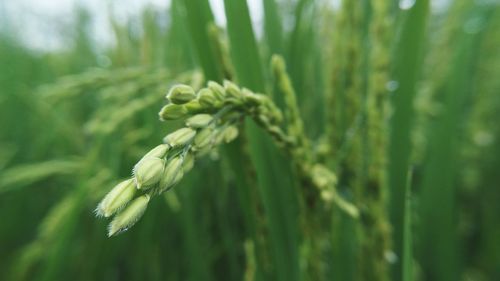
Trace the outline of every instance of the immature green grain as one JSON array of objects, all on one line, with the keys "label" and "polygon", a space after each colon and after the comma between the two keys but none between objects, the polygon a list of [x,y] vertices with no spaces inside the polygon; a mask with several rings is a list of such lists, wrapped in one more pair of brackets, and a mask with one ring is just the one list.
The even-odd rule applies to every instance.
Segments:
[{"label": "immature green grain", "polygon": [[213,119],[212,115],[208,114],[197,114],[187,119],[185,123],[186,123],[186,126],[197,129],[199,128],[203,128],[210,124]]},{"label": "immature green grain", "polygon": [[142,159],[144,159],[150,157],[163,158],[169,150],[172,147],[167,144],[161,144],[157,146],[144,155]]},{"label": "immature green grain", "polygon": [[167,105],[163,107],[161,111],[159,113],[160,120],[164,121],[165,120],[173,120],[184,117],[188,115],[188,111],[187,107],[183,105],[171,104],[167,104]]},{"label": "immature green grain", "polygon": [[174,148],[177,147],[184,146],[192,141],[196,134],[196,131],[190,128],[181,128],[171,133],[164,137],[163,142]]},{"label": "immature green grain", "polygon": [[175,85],[177,86],[172,87],[166,97],[170,101],[174,104],[183,104],[188,102],[196,98],[196,94],[194,90],[194,89],[189,86],[185,85]]},{"label": "immature green grain", "polygon": [[138,162],[134,168],[133,173],[136,181],[137,189],[145,189],[149,188],[159,182],[162,173],[164,168],[164,160],[160,158],[154,157],[148,157]]},{"label": "immature green grain", "polygon": [[[193,100],[185,104],[184,105],[185,109],[190,113],[197,113],[202,111],[204,107],[205,106],[200,104],[200,98]],[[166,120],[161,120],[164,121]]]},{"label": "immature green grain", "polygon": [[216,96],[212,90],[205,88],[200,90],[198,94],[199,98],[199,104],[205,108],[216,107],[220,106],[220,101],[217,96]]},{"label": "immature green grain", "polygon": [[224,128],[221,133],[220,133],[225,143],[229,143],[236,139],[238,137],[239,131],[237,126],[233,125],[232,125]]},{"label": "immature green grain", "polygon": [[184,172],[183,167],[184,158],[180,156],[177,156],[168,160],[168,163],[165,168],[159,184],[160,186],[160,193],[168,190],[179,181],[182,177]]},{"label": "immature green grain", "polygon": [[213,135],[214,135],[214,128],[212,127],[208,127],[199,131],[195,138],[193,143],[194,147],[192,147],[196,150],[201,150],[211,144]]},{"label": "immature green grain", "polygon": [[[157,195],[167,191],[177,184],[193,166],[196,158],[214,151],[219,145],[234,141],[238,136],[239,132],[238,125],[245,116],[250,117],[268,133],[275,142],[294,158],[294,163],[302,163],[301,157],[304,147],[295,140],[300,136],[289,136],[281,129],[282,113],[268,97],[254,93],[247,89],[241,89],[234,83],[225,80],[224,87],[212,81],[208,83],[210,88],[202,88],[197,95],[187,103],[200,102],[191,112],[187,109],[177,116],[170,115],[168,119],[179,119],[191,116],[184,121],[188,127],[181,128],[169,134],[163,139],[164,143],[150,150],[136,165],[133,170],[136,187],[148,197]],[[136,215],[131,220],[131,214],[142,214],[143,209],[129,206],[123,213],[118,214],[110,227],[111,236],[133,225],[140,215]],[[356,208],[336,195],[334,191],[335,181],[327,181],[318,187],[325,193],[330,190],[331,195],[322,197],[329,198],[343,210],[353,216],[357,216]],[[308,160],[299,165],[312,185],[322,176],[314,175],[310,169],[312,163]],[[187,93],[192,93],[186,85],[173,87]],[[160,114],[165,114],[165,107],[186,106],[169,103],[161,110]],[[294,125],[301,124],[300,116],[296,115]],[[201,102],[205,97],[210,97],[210,102]],[[298,135],[298,131],[288,130]],[[172,103],[170,94],[167,98]],[[147,204],[140,205],[145,209]]]},{"label": "immature green grain", "polygon": [[121,232],[125,231],[132,226],[141,218],[147,207],[150,197],[147,195],[143,195],[133,200],[124,210],[117,214],[113,220],[110,224],[108,231],[108,236],[113,236]]},{"label": "immature green grain", "polygon": [[195,162],[195,158],[194,153],[186,153],[184,157],[184,159],[182,165],[182,169],[184,173],[186,173],[190,171],[194,166]]},{"label": "immature green grain", "polygon": [[114,187],[104,198],[99,204],[96,210],[97,215],[100,216],[109,217],[114,214],[128,204],[130,200],[132,200],[134,196],[136,191],[136,187],[133,179],[129,179],[124,181],[123,181]]}]

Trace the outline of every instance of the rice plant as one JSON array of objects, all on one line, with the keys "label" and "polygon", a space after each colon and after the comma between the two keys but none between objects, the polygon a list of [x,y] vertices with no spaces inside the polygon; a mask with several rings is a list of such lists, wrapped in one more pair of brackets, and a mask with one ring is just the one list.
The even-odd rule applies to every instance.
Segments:
[{"label": "rice plant", "polygon": [[110,46],[96,45],[88,26],[94,15],[77,8],[66,48],[46,52],[29,48],[18,34],[15,25],[0,29],[0,199],[0,280],[296,280],[406,280],[500,280],[500,240],[498,172],[500,103],[500,4],[495,1],[370,1],[258,0],[263,9],[261,18],[252,20],[247,0],[220,0],[226,25],[217,26],[210,0],[171,0],[167,10],[145,7],[138,20],[120,21],[110,12],[108,18],[116,42]]}]

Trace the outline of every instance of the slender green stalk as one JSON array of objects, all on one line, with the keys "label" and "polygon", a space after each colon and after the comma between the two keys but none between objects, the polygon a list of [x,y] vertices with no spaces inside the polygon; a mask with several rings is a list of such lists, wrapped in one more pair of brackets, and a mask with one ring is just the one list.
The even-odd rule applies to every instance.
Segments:
[{"label": "slender green stalk", "polygon": [[393,230],[393,240],[394,252],[397,258],[393,270],[393,280],[400,280],[402,273],[402,266],[401,262],[403,243],[405,188],[407,181],[407,173],[410,162],[411,144],[410,136],[413,126],[414,110],[413,105],[416,88],[416,84],[419,79],[422,60],[422,53],[429,10],[429,0],[418,1],[407,10],[402,12],[402,21],[401,32],[395,55],[395,66],[392,83],[396,89],[392,94],[392,106],[394,111],[391,118],[390,125],[391,132],[389,142],[389,185],[391,194],[389,208]]},{"label": "slender green stalk", "polygon": [[[363,145],[359,128],[362,114],[364,110],[362,105],[365,97],[363,84],[365,77],[363,69],[366,50],[363,46],[363,42],[365,34],[365,20],[364,16],[366,11],[364,3],[356,1],[342,1],[340,9],[337,13],[334,38],[334,62],[332,76],[333,92],[328,95],[327,103],[329,107],[327,111],[328,117],[327,137],[330,144],[330,150],[329,165],[339,174],[339,190],[349,194],[354,197],[357,203],[362,203],[362,166],[363,156],[362,151]],[[332,243],[339,243],[347,238],[353,241],[344,247],[334,247],[333,258],[334,277],[344,280],[356,280],[364,274],[362,270],[358,270],[352,265],[360,263],[362,269],[366,269],[365,263],[370,264],[369,259],[364,259],[359,247],[360,237],[359,225],[342,217],[336,217],[332,226]],[[335,233],[335,230],[341,227],[347,228],[346,232]],[[363,208],[361,212],[361,219],[367,210]]]},{"label": "slender green stalk", "polygon": [[387,124],[389,92],[386,86],[389,81],[390,70],[391,26],[391,15],[389,1],[372,1],[372,11],[371,15],[369,43],[371,47],[369,55],[368,84],[365,105],[365,123],[364,134],[366,138],[364,142],[364,181],[360,200],[366,207],[365,217],[363,221],[361,242],[362,252],[362,259],[365,263],[365,270],[363,279],[382,280],[388,280],[388,264],[385,258],[390,249],[390,228],[388,220],[387,205],[388,194],[386,178],[387,168],[387,161],[386,157],[388,128]]},{"label": "slender green stalk", "polygon": [[413,256],[413,241],[412,218],[413,213],[412,210],[412,200],[411,193],[412,175],[412,170],[409,170],[407,178],[408,182],[405,189],[405,195],[404,222],[403,245],[402,268],[402,274],[401,281],[414,281]]}]

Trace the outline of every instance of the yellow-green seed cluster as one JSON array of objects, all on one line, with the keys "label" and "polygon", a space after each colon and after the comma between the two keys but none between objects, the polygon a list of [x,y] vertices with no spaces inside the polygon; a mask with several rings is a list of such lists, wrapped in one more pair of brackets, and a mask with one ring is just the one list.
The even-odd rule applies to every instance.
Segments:
[{"label": "yellow-green seed cluster", "polygon": [[238,125],[245,116],[250,116],[269,132],[285,143],[290,141],[277,125],[282,119],[282,114],[268,97],[240,88],[231,82],[225,81],[223,85],[213,82],[208,82],[208,87],[203,88],[196,92],[192,87],[185,85],[177,85],[171,88],[166,97],[168,102],[161,110],[159,114],[161,120],[168,120],[185,119],[185,127],[179,129],[166,135],[163,139],[163,143],[152,149],[137,162],[132,171],[133,177],[118,184],[107,194],[97,207],[96,212],[99,216],[109,217],[114,216],[109,228],[109,236],[115,235],[128,229],[138,221],[147,207],[150,198],[167,191],[177,184],[194,165],[195,158],[206,154],[214,150],[221,144],[233,141],[239,135]]},{"label": "yellow-green seed cluster", "polygon": [[[321,198],[326,202],[333,202],[352,217],[358,217],[357,208],[338,196],[335,191],[336,178],[334,173],[305,156],[309,141],[303,135],[302,129],[303,125],[297,110],[287,112],[288,134],[280,126],[283,120],[282,114],[269,97],[241,88],[229,81],[224,81],[223,85],[209,81],[206,88],[195,91],[192,87],[185,85],[177,85],[172,87],[166,96],[168,102],[159,113],[160,120],[173,120],[184,119],[185,126],[163,137],[163,143],[149,151],[133,168],[133,178],[124,181],[111,190],[97,207],[97,214],[106,217],[115,216],[109,227],[109,235],[111,236],[130,228],[143,214],[151,197],[161,194],[175,186],[193,166],[196,158],[216,150],[220,144],[232,142],[239,134],[238,126],[245,117],[250,117],[271,136],[275,143],[287,152],[300,169],[304,178],[318,188]],[[282,88],[289,104],[296,104],[292,87]],[[282,85],[287,85],[288,78],[283,66],[276,68]],[[275,64],[279,64],[280,58],[275,58]]]},{"label": "yellow-green seed cluster", "polygon": [[[172,87],[166,96],[168,103],[158,112],[161,121],[185,119],[184,127],[168,134],[163,139],[163,143],[149,151],[133,168],[133,177],[120,183],[106,195],[97,208],[96,214],[106,217],[115,216],[109,227],[109,236],[125,231],[136,223],[144,212],[151,197],[161,194],[173,188],[193,166],[196,158],[216,150],[220,144],[232,142],[239,134],[238,126],[245,117],[250,117],[271,136],[275,143],[287,152],[299,166],[305,178],[319,189],[323,200],[334,203],[351,216],[357,217],[358,213],[356,207],[345,201],[335,193],[335,174],[322,166],[314,165],[312,160],[304,156],[304,150],[308,150],[308,140],[301,134],[303,126],[297,111],[287,112],[288,134],[280,126],[283,120],[283,115],[269,97],[241,88],[229,81],[224,81],[223,86],[210,80],[206,87],[196,91],[192,87],[185,85],[177,85]],[[283,91],[287,97],[288,103],[296,103],[292,87],[285,87]],[[283,66],[276,68],[282,85],[286,85],[287,78]],[[279,57],[274,60],[279,65]]]}]

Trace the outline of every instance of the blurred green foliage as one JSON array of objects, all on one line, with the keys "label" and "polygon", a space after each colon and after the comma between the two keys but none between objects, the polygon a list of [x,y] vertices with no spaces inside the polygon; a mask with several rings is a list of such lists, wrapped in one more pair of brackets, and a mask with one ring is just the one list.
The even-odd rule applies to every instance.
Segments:
[{"label": "blurred green foliage", "polygon": [[[88,27],[93,15],[81,8],[76,10],[65,49],[44,52],[30,49],[16,36],[17,30],[12,26],[0,33],[0,280],[392,280],[500,280],[500,175],[496,170],[500,165],[500,24],[499,3],[494,1],[451,1],[444,9],[432,10],[429,1],[417,1],[414,6],[400,8],[397,1],[370,0],[356,1],[344,0],[335,8],[325,1],[294,0],[286,1],[263,0],[263,36],[255,37],[246,0],[224,0],[227,28],[216,27],[208,0],[172,0],[168,11],[145,7],[138,21],[122,23],[109,16],[115,40],[113,46],[96,46]],[[216,154],[197,162],[195,169],[173,190],[152,201],[144,217],[133,229],[114,238],[106,238],[105,221],[96,219],[92,213],[98,201],[117,181],[130,175],[131,166],[179,124],[159,122],[157,115],[169,86],[180,82],[199,89],[208,80],[230,79],[255,91],[267,93],[285,112],[288,106],[272,77],[269,66],[271,54],[283,54],[293,84],[315,161],[326,164],[337,174],[339,194],[362,210],[360,219],[354,219],[323,203],[316,189],[301,181],[300,172],[257,126],[247,121],[243,136]]]}]

